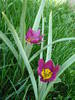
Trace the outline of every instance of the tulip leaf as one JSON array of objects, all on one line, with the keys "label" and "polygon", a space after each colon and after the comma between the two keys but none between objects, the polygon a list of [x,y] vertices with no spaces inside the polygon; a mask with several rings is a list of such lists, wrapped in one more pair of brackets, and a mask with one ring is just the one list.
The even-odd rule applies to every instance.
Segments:
[{"label": "tulip leaf", "polygon": [[52,46],[52,11],[50,12],[49,21],[49,27],[48,40],[48,46],[49,44],[51,45],[47,47],[47,51],[46,60],[47,61],[51,59]]},{"label": "tulip leaf", "polygon": [[[44,18],[42,14],[42,35],[43,37],[44,35]],[[43,43],[44,37],[43,38],[43,39],[41,43],[41,51],[43,49],[44,41]],[[40,54],[40,58],[43,58],[43,50]]]},{"label": "tulip leaf", "polygon": [[[39,85],[38,83],[39,91],[39,99],[42,97],[40,95],[43,89],[42,88],[43,83],[40,81],[40,76],[39,79],[39,83],[38,81]],[[42,14],[42,35],[44,35],[44,18]],[[42,58],[43,60],[43,52],[44,51],[40,52],[40,60]],[[42,50],[44,43],[45,42],[41,42],[41,50]],[[44,38],[43,37],[43,39],[44,39]]]},{"label": "tulip leaf", "polygon": [[62,82],[60,81],[62,80],[58,77],[55,82],[56,83]]},{"label": "tulip leaf", "polygon": [[[22,12],[20,20],[20,24],[19,33],[20,33],[19,36],[21,42],[24,49],[25,49],[26,44],[25,43],[25,37],[26,25],[25,23],[26,13],[27,4],[27,0],[23,0],[22,5]],[[20,61],[23,67],[24,65],[24,61],[22,59],[21,55],[19,53],[19,63]],[[22,69],[22,76],[24,73],[24,66]]]},{"label": "tulip leaf", "polygon": [[21,42],[24,48],[25,40],[25,23],[26,13],[27,1],[28,0],[23,0],[23,1],[22,5],[23,4],[22,8],[22,12],[20,22],[20,26],[19,30],[20,34],[19,34]]},{"label": "tulip leaf", "polygon": [[17,47],[18,47],[18,49],[21,55],[25,65],[26,65],[26,67],[30,76],[30,77],[33,87],[36,100],[38,100],[38,97],[37,86],[36,82],[33,71],[28,60],[27,55],[26,57],[26,52],[24,50],[22,45],[20,41],[17,33],[13,26],[8,19],[6,15],[2,12],[2,14],[5,20],[6,21],[9,28],[12,33],[14,39]]},{"label": "tulip leaf", "polygon": [[[49,27],[48,40],[48,45],[50,46],[47,47],[47,51],[46,60],[47,61],[51,59],[52,46],[52,11],[50,12],[49,21]],[[44,91],[46,91],[47,84],[46,83],[44,84],[43,82],[41,87],[43,87],[41,89],[40,98],[41,100],[43,93],[44,95]],[[49,44],[50,44],[51,45],[49,45]]]},{"label": "tulip leaf", "polygon": [[62,38],[54,41],[53,42],[52,44],[59,43],[67,41],[74,41],[75,39],[75,37],[70,37],[66,38]]},{"label": "tulip leaf", "polygon": [[[63,38],[53,41],[52,44],[61,43],[61,42],[70,41],[75,41],[75,37],[70,37],[68,38]],[[29,62],[33,61],[40,53],[46,49],[48,49],[46,48],[50,46],[50,44],[45,46],[44,47],[36,52],[29,60]]]}]

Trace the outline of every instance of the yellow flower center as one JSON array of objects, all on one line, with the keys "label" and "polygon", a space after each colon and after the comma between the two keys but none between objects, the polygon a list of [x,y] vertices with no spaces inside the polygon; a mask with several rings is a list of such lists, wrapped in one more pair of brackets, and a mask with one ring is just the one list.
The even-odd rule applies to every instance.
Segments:
[{"label": "yellow flower center", "polygon": [[51,78],[53,73],[51,71],[49,68],[45,68],[47,69],[42,69],[42,70],[41,74],[44,80],[47,79]]}]

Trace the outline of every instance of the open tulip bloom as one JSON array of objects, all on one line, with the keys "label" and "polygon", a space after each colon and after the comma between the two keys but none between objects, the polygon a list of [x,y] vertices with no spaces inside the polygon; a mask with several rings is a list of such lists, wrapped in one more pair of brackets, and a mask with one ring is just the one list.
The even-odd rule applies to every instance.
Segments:
[{"label": "open tulip bloom", "polygon": [[40,81],[45,82],[49,82],[53,81],[56,77],[56,75],[59,70],[59,65],[54,66],[52,60],[49,60],[49,61],[45,63],[43,59],[40,59],[38,62],[38,74],[40,77]]},{"label": "open tulip bloom", "polygon": [[29,28],[28,32],[27,33],[25,38],[28,43],[35,44],[40,44],[41,40],[42,42],[43,36],[40,35],[40,30],[36,31],[32,30],[32,28]]}]

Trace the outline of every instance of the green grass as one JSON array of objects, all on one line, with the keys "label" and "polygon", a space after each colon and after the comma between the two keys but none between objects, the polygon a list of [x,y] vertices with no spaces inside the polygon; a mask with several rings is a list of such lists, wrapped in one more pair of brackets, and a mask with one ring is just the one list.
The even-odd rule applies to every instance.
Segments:
[{"label": "green grass", "polygon": [[[24,74],[22,77],[21,67],[23,66],[20,66],[12,53],[2,40],[0,38],[0,99],[3,100],[9,96],[11,96],[11,100],[15,99],[16,100],[22,100],[24,95],[26,95],[27,100],[35,100],[34,98],[33,89],[30,82],[28,73],[26,69],[24,70]],[[52,6],[47,2],[46,1],[45,11],[44,9],[45,25],[45,41],[44,45],[46,45],[47,41],[48,31],[49,24],[48,26],[50,10],[52,9],[53,15],[53,41],[61,38],[68,37],[75,37],[75,14],[69,7],[67,3],[65,4],[58,5]],[[73,100],[75,99],[75,83],[74,85],[75,79],[75,63],[73,63],[60,77],[62,81],[62,82],[55,84],[53,90],[49,92],[46,99],[51,100],[49,99],[54,100],[54,98],[56,98],[55,100],[69,100],[70,97]],[[19,0],[8,0],[4,2],[3,0],[0,0],[0,31],[4,32],[9,38],[12,42],[16,49],[18,49],[17,48],[14,41],[12,36],[10,33],[5,21],[4,20],[1,14],[2,11],[4,11],[18,32],[19,32],[20,20],[21,13],[22,9],[22,2]],[[62,42],[54,44],[53,43],[52,54],[52,58],[55,64],[57,64],[57,63],[61,65],[71,56],[74,54],[75,54],[75,41],[64,41],[66,42]],[[34,20],[38,10],[40,3],[35,0],[29,0],[28,4],[27,5],[26,18],[25,23],[26,21],[26,30],[27,32],[28,28],[33,26]],[[37,80],[37,70],[39,55],[36,59],[31,62],[31,65],[33,69],[33,71]],[[34,45],[32,51],[31,55],[32,55],[38,51],[40,47],[41,46],[38,46]],[[46,49],[44,52],[44,60],[46,57]],[[41,27],[41,25],[42,21],[40,24],[40,29]],[[42,32],[42,29],[41,30]]]}]

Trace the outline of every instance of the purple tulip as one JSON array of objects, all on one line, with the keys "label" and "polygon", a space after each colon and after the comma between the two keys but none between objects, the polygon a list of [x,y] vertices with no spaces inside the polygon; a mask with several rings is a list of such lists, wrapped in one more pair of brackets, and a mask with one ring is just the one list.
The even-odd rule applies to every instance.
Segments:
[{"label": "purple tulip", "polygon": [[59,65],[54,66],[53,63],[52,59],[51,61],[50,59],[49,61],[45,63],[43,59],[40,59],[38,62],[38,74],[40,77],[40,81],[45,82],[49,82],[53,81],[56,77],[56,75],[59,70]]},{"label": "purple tulip", "polygon": [[25,38],[27,42],[31,43],[32,44],[40,44],[41,40],[42,42],[43,36],[40,35],[40,30],[36,31],[32,30],[32,28],[29,28],[28,32],[27,33]]}]

